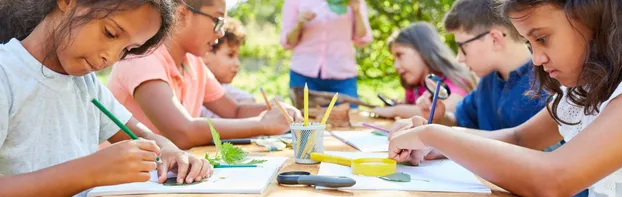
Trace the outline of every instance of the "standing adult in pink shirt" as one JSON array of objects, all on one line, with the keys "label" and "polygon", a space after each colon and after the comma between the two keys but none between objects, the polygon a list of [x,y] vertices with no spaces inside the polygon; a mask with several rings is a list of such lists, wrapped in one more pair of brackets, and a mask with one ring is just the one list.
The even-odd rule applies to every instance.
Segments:
[{"label": "standing adult in pink shirt", "polygon": [[371,30],[368,19],[367,6],[364,0],[350,0],[346,7],[343,0],[285,0],[282,13],[283,20],[281,36],[281,44],[287,49],[293,50],[290,77],[290,88],[302,87],[306,82],[311,90],[337,92],[358,98],[356,79],[357,74],[354,45],[362,47],[369,43],[373,40]]}]

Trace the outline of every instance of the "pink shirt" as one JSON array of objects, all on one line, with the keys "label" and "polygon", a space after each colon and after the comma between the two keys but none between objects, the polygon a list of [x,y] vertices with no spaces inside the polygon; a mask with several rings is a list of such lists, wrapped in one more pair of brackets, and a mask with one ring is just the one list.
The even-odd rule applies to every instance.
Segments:
[{"label": "pink shirt", "polygon": [[[419,86],[413,89],[406,89],[405,92],[405,99],[407,104],[416,104],[416,102],[417,98],[427,91],[425,87],[422,85]],[[458,86],[457,86],[450,81],[452,80],[446,79],[444,81],[447,85],[450,90],[451,94],[457,94],[463,97],[466,96],[467,92]]]},{"label": "pink shirt", "polygon": [[[328,7],[326,0],[285,0],[282,10],[282,16],[283,20],[281,36],[281,44],[287,49],[293,49],[292,61],[291,66],[292,71],[308,77],[317,78],[321,70],[321,79],[335,79],[340,80],[355,77],[357,74],[357,64],[355,58],[355,51],[353,44],[361,47],[373,41],[371,28],[368,19],[367,6],[364,0],[361,0],[361,6],[360,11],[363,18],[367,34],[362,37],[355,36],[354,31],[355,18],[352,11],[348,6],[348,12],[343,15],[339,15],[331,11]],[[300,14],[306,11],[311,11],[316,13],[316,17],[311,21],[305,25],[301,32],[301,37],[297,45],[293,46],[287,44],[287,34],[297,25],[299,13]]]},{"label": "pink shirt", "polygon": [[225,92],[221,85],[207,68],[201,58],[196,57],[188,53],[184,59],[185,68],[181,74],[179,69],[175,64],[170,54],[166,48],[162,46],[155,51],[154,53],[144,57],[122,61],[114,66],[108,82],[107,86],[119,102],[125,106],[134,116],[138,120],[144,124],[155,133],[160,133],[158,129],[154,126],[134,99],[133,95],[136,88],[146,81],[155,80],[161,80],[168,83],[177,98],[192,117],[199,117],[204,102],[208,102],[216,100],[224,96]]}]

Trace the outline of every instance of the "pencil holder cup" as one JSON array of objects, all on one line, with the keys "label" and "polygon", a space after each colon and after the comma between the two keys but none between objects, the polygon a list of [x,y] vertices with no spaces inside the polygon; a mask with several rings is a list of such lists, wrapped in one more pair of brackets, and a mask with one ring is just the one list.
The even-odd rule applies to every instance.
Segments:
[{"label": "pencil holder cup", "polygon": [[311,123],[307,126],[305,126],[301,123],[292,123],[290,126],[292,133],[292,138],[294,153],[295,162],[301,164],[316,164],[320,162],[310,160],[310,153],[316,152],[323,153],[323,141],[324,133],[326,126],[325,124],[315,123]]}]

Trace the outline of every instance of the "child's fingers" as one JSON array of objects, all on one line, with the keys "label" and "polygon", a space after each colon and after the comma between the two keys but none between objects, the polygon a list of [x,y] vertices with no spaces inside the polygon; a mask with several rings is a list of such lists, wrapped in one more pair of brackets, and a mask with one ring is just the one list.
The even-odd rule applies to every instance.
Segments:
[{"label": "child's fingers", "polygon": [[397,162],[398,161],[401,162],[408,161],[410,160],[411,150],[408,150],[404,149],[399,153],[398,158]]},{"label": "child's fingers", "polygon": [[421,162],[428,151],[422,150],[414,150],[416,151],[412,151],[410,157],[411,155],[411,164],[416,165],[418,166]]},{"label": "child's fingers", "polygon": [[168,177],[167,177],[169,169],[168,161],[162,161],[159,165],[157,170],[158,174],[158,183],[164,183]]},{"label": "child's fingers", "polygon": [[149,172],[142,172],[137,175],[139,176],[136,176],[133,178],[127,181],[132,182],[142,182],[149,181],[151,177],[151,173]]},{"label": "child's fingers", "polygon": [[186,178],[186,183],[190,184],[191,183],[194,181],[199,181],[201,178],[200,174],[203,166],[201,160],[195,158],[191,158],[193,159],[190,159],[190,164],[191,164],[189,168],[190,168],[189,172]]},{"label": "child's fingers", "polygon": [[295,109],[291,110],[294,112],[294,116],[292,116],[292,117],[294,121],[299,120],[300,120],[304,119],[302,114],[299,110]]},{"label": "child's fingers", "polygon": [[424,118],[419,116],[416,116],[412,118],[412,123],[414,128],[415,127],[427,124],[428,120]]},{"label": "child's fingers", "polygon": [[203,162],[200,175],[201,178],[206,179],[210,177],[212,172],[213,172],[213,166],[207,161],[203,160]]},{"label": "child's fingers", "polygon": [[132,144],[133,142],[138,148],[142,150],[154,152],[156,155],[160,155],[161,153],[159,146],[154,142],[156,141],[141,139],[137,139],[139,140],[132,140]]},{"label": "child's fingers", "polygon": [[184,180],[184,179],[188,173],[189,164],[188,157],[178,157],[177,160],[178,171],[177,176],[177,183],[179,184],[183,184]]},{"label": "child's fingers", "polygon": [[149,151],[142,151],[139,153],[137,154],[141,155],[141,157],[143,161],[148,161],[155,162],[157,158],[157,157],[156,153]]},{"label": "child's fingers", "polygon": [[157,163],[155,162],[151,162],[143,161],[140,166],[140,171],[143,172],[150,172],[157,169]]}]

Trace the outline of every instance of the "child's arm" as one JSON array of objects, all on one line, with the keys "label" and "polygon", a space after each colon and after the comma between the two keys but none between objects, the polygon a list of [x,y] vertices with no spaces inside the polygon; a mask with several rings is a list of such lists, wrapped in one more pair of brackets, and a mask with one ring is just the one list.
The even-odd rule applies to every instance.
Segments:
[{"label": "child's arm", "polygon": [[152,142],[144,140],[133,140],[114,144],[93,154],[50,167],[33,172],[15,175],[0,176],[0,196],[71,196],[93,187],[134,182],[143,182],[150,180],[150,173],[148,172],[156,169],[155,159],[156,155],[160,153],[158,147]]},{"label": "child's arm", "polygon": [[422,115],[420,107],[416,105],[406,104],[401,104],[399,105],[372,109],[370,112],[386,118],[396,118],[394,117],[408,118]]},{"label": "child's arm", "polygon": [[[212,138],[207,119],[203,118],[196,118],[192,117],[175,96],[166,83],[162,81],[153,80],[144,83],[137,88],[134,94],[134,98],[145,114],[158,129],[162,135],[168,138],[179,147],[183,149],[188,149],[197,146],[211,144]],[[278,110],[274,108],[265,115],[274,114],[273,118],[267,121],[263,121],[259,118],[229,119],[213,119],[212,122],[223,139],[238,138],[245,138],[260,135],[267,135],[281,133],[287,130],[289,126]],[[235,110],[235,108],[231,108],[228,110]]]},{"label": "child's arm", "polygon": [[226,95],[216,100],[204,103],[204,106],[216,114],[223,118],[246,118],[253,117],[257,116],[264,111],[268,109],[265,103],[248,103],[242,104],[238,103],[235,99],[228,95]]},{"label": "child's arm", "polygon": [[408,132],[403,139],[420,139],[425,145],[435,148],[451,159],[487,180],[513,193],[523,196],[570,196],[579,192],[618,169],[622,166],[622,147],[622,122],[618,120],[622,111],[622,98],[615,98],[588,127],[579,133],[576,137],[553,152],[543,152],[532,149],[541,149],[561,140],[555,122],[544,110],[524,124],[516,128],[513,139],[514,143],[532,148],[530,149],[489,139],[479,136],[455,131],[450,128],[437,125],[432,125],[416,128]]},{"label": "child's arm", "polygon": [[23,196],[71,196],[92,187],[94,185],[89,185],[89,182],[84,180],[86,174],[88,174],[86,169],[87,163],[82,159],[78,159],[72,161],[29,173],[16,175],[0,176],[0,196],[12,196],[16,197]]}]

